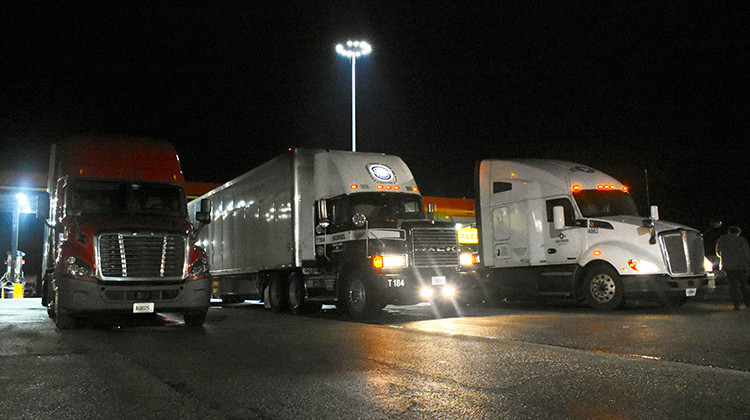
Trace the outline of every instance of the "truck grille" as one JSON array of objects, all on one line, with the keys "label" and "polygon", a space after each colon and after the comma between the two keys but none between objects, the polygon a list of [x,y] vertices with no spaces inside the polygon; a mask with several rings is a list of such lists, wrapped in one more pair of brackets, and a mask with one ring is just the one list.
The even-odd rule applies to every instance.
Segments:
[{"label": "truck grille", "polygon": [[111,233],[98,236],[98,261],[101,278],[105,280],[150,280],[183,279],[186,262],[186,237],[181,235],[155,234],[131,234]]},{"label": "truck grille", "polygon": [[700,234],[696,231],[680,229],[670,231],[662,232],[659,236],[663,254],[669,268],[670,273],[675,276],[689,276],[705,274],[704,261],[704,253],[703,242]]},{"label": "truck grille", "polygon": [[415,267],[457,267],[459,264],[459,248],[457,242],[456,232],[454,229],[432,228],[414,228],[412,231],[412,241],[413,261]]}]

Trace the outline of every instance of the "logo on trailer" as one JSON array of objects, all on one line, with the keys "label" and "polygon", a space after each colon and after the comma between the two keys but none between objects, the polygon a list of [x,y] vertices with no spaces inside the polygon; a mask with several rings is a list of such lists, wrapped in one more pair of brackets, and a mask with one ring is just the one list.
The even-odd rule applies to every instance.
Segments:
[{"label": "logo on trailer", "polygon": [[387,182],[391,182],[395,180],[394,172],[388,167],[382,164],[369,164],[368,167],[369,172],[374,179],[378,181]]}]

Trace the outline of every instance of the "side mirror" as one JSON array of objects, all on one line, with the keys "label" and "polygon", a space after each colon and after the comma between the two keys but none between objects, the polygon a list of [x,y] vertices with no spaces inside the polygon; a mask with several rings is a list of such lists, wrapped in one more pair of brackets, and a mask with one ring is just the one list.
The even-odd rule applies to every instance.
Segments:
[{"label": "side mirror", "polygon": [[330,221],[328,217],[327,210],[327,201],[324,199],[318,201],[316,207],[318,222],[318,230],[322,231],[330,226]]},{"label": "side mirror", "polygon": [[565,219],[564,208],[561,206],[553,206],[553,221],[555,230],[560,230],[564,229],[565,225]]},{"label": "side mirror", "polygon": [[352,218],[352,221],[355,226],[360,228],[366,226],[367,222],[367,219],[365,215],[360,213],[356,213]]},{"label": "side mirror", "polygon": [[200,203],[200,210],[196,214],[196,220],[204,224],[209,224],[211,221],[211,213],[212,203],[210,199],[202,199]]},{"label": "side mirror", "polygon": [[49,218],[50,208],[50,195],[46,192],[42,192],[37,195],[37,203],[36,218],[46,220]]}]

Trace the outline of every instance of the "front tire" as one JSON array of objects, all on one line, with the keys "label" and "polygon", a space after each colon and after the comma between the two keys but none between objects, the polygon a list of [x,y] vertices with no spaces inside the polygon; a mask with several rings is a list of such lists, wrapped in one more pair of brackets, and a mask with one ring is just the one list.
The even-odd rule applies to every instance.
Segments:
[{"label": "front tire", "polygon": [[76,318],[68,311],[60,307],[59,302],[59,291],[56,290],[54,296],[54,305],[53,303],[54,317],[55,325],[58,330],[70,330],[78,328],[78,322]]},{"label": "front tire", "polygon": [[342,298],[347,314],[354,319],[361,319],[374,316],[380,311],[382,307],[379,303],[375,288],[360,275],[353,275],[346,282]]},{"label": "front tire", "polygon": [[594,309],[600,311],[611,311],[621,307],[624,303],[624,292],[621,279],[615,270],[608,266],[604,265],[599,265],[589,269],[584,279],[583,286],[583,294],[588,305]]}]

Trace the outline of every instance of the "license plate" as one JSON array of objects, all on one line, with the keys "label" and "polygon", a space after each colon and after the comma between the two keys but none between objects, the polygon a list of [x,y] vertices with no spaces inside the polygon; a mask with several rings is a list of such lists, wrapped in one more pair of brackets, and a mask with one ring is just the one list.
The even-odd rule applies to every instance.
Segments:
[{"label": "license plate", "polygon": [[155,307],[153,302],[150,302],[146,303],[134,303],[133,306],[133,313],[153,313],[155,308]]},{"label": "license plate", "polygon": [[432,279],[432,285],[445,285],[446,281],[446,277],[444,276],[432,276],[431,281]]},{"label": "license plate", "polygon": [[687,288],[686,291],[686,295],[687,297],[691,297],[696,296],[697,290],[697,288]]}]

